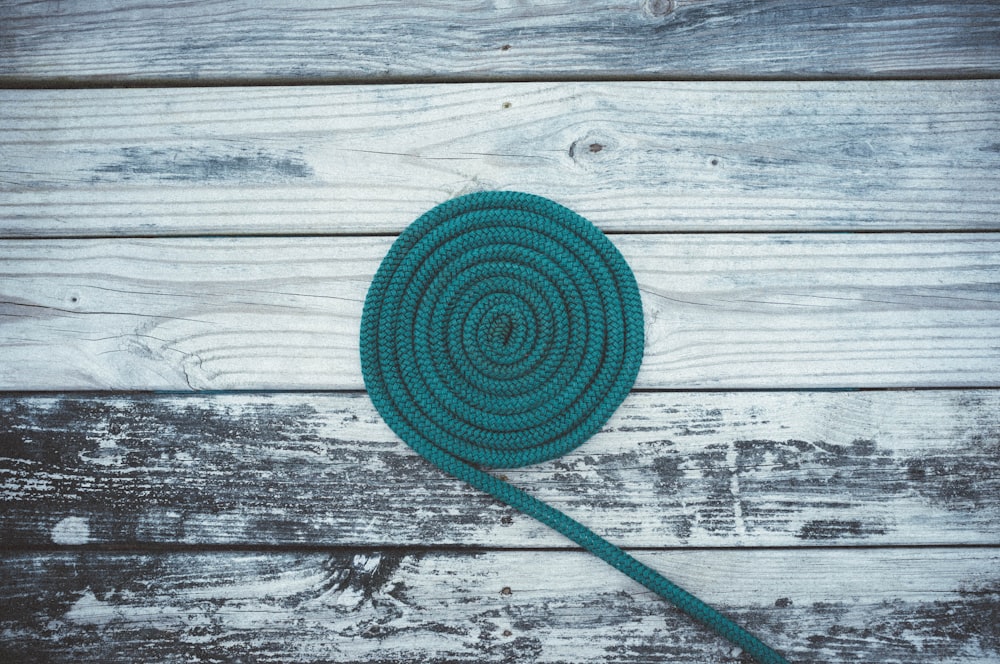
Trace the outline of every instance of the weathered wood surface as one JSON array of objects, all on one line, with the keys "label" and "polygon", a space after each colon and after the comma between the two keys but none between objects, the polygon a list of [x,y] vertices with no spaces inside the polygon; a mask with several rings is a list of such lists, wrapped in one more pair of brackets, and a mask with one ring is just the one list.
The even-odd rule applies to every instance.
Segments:
[{"label": "weathered wood surface", "polygon": [[[0,545],[92,544],[217,545],[441,545],[519,547],[565,547],[573,544],[544,526],[448,476],[425,462],[393,435],[364,394],[29,396],[0,398]],[[634,393],[600,433],[563,458],[521,469],[494,471],[627,547],[954,544],[1000,544],[1000,390],[830,393]]]},{"label": "weathered wood surface", "polygon": [[[643,388],[790,388],[995,386],[1000,375],[1000,235],[971,234],[620,235],[613,238],[636,273],[646,312],[646,355],[636,384]],[[363,389],[358,351],[359,322],[367,287],[392,237],[248,238],[29,240],[0,242],[0,389]]]},{"label": "weathered wood surface", "polygon": [[743,230],[985,230],[1000,226],[1000,80],[958,81],[554,83],[532,84],[0,91],[0,234],[13,237],[398,232],[426,209],[458,194],[481,189],[521,189],[547,196],[573,208],[608,231]]},{"label": "weathered wood surface", "polygon": [[[356,347],[366,287],[395,234],[423,211],[455,195],[485,189],[525,189],[567,204],[612,234],[641,281],[648,349],[638,387],[599,435],[566,457],[528,468],[496,471],[600,532],[744,623],[797,662],[1000,662],[1000,318],[1000,9],[994,2],[838,3],[668,0],[353,4],[292,0],[279,11],[250,1],[0,2],[0,87],[0,115],[0,319],[0,391],[0,434],[0,661],[733,662],[748,660],[640,587],[552,531],[433,469],[390,433],[363,392]],[[167,394],[66,394],[66,390],[177,390]],[[193,394],[231,389],[332,391]],[[947,389],[823,391],[849,387]]]},{"label": "weathered wood surface", "polygon": [[[0,560],[0,651],[9,660],[40,657],[47,661],[164,662],[271,661],[410,662],[538,662],[697,663],[750,662],[724,641],[704,631],[654,595],[590,555],[577,552],[412,552],[372,550],[338,553],[195,553],[145,554],[60,552],[12,555]],[[890,549],[640,552],[642,559],[744,623],[796,662],[945,663],[996,662],[1000,656],[1000,553],[995,549]]]},{"label": "weathered wood surface", "polygon": [[60,2],[4,2],[0,10],[0,83],[67,82],[257,81],[362,79],[366,81],[610,76],[727,77],[764,76],[905,76],[988,75],[1000,72],[1000,15],[994,2],[925,0],[901,4],[866,0],[849,3],[797,0],[788,2],[637,0],[609,3],[586,0],[559,0],[543,3],[499,1],[463,2],[396,1],[374,4],[296,0],[282,3],[279,9],[253,1],[193,3],[177,0],[106,2],[64,0]]}]

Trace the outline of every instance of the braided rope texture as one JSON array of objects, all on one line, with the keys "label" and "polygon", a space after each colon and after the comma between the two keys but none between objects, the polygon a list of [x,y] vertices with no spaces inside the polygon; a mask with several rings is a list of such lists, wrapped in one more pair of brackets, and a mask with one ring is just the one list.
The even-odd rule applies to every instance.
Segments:
[{"label": "braided rope texture", "polygon": [[406,228],[391,247],[370,285],[362,315],[360,349],[364,380],[370,398],[385,421],[414,450],[437,467],[550,526],[736,644],[762,664],[787,664],[786,660],[747,631],[572,518],[483,470],[489,468],[515,468],[558,457],[582,444],[606,422],[629,393],[642,361],[644,338],[642,306],[634,275],[623,257],[603,233],[586,219],[549,199],[518,192],[490,191],[458,197],[431,209]]}]

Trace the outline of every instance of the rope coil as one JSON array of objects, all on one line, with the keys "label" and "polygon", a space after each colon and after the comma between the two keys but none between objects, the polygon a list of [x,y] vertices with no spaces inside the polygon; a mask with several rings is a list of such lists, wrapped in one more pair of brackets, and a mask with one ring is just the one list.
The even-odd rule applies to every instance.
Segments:
[{"label": "rope coil", "polygon": [[552,527],[742,648],[762,664],[788,664],[781,656],[727,618],[571,518],[481,469],[519,467],[558,457],[577,447],[600,429],[630,392],[642,360],[644,339],[642,306],[637,285],[629,265],[606,236],[586,219],[548,199],[517,192],[483,192],[452,199],[426,212],[399,235],[378,269],[367,294],[361,324],[361,360],[366,389],[378,411],[397,435],[435,466]]}]

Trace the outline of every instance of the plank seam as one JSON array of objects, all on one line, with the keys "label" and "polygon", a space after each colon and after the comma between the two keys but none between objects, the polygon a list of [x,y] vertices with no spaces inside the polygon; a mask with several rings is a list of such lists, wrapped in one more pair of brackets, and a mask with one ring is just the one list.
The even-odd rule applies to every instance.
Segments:
[{"label": "plank seam", "polygon": [[[789,227],[776,227],[772,229],[726,230],[611,230],[601,231],[608,236],[719,236],[723,235],[736,236],[802,235],[814,236],[833,235],[926,235],[1000,234],[998,228],[980,227],[963,228],[867,229],[848,230],[828,229],[802,230]],[[299,239],[349,238],[353,239],[378,238],[396,238],[400,234],[396,232],[373,232],[359,233],[343,232],[321,233],[251,233],[207,234],[169,233],[149,234],[38,235],[0,235],[0,242],[21,242],[109,240],[156,240],[163,239],[206,240],[229,239],[263,240],[276,238]]]},{"label": "plank seam", "polygon": [[1000,79],[1000,70],[985,73],[977,72],[926,71],[909,74],[894,73],[885,76],[852,74],[822,75],[763,75],[749,76],[714,74],[710,76],[692,75],[670,75],[666,76],[615,74],[523,76],[438,76],[420,77],[404,76],[379,78],[351,77],[321,77],[304,79],[289,77],[187,79],[157,78],[141,78],[122,80],[100,78],[77,80],[60,78],[0,77],[0,90],[34,89],[57,90],[142,88],[146,89],[292,86],[296,87],[341,86],[363,86],[465,84],[532,83],[644,82],[676,82],[680,83],[703,82],[860,82],[994,80]]},{"label": "plank seam", "polygon": [[[118,543],[75,545],[41,544],[0,544],[0,557],[11,554],[56,553],[111,553],[134,554],[185,553],[358,553],[374,551],[405,554],[424,553],[453,553],[467,555],[487,553],[585,553],[584,548],[573,546],[477,546],[421,544],[406,545],[373,543],[369,544],[327,545],[255,543],[239,544],[187,544],[179,543],[158,543],[126,544]],[[932,543],[842,544],[821,545],[811,544],[796,545],[700,546],[620,546],[625,551],[643,553],[697,552],[824,551],[899,550],[1000,550],[1000,542],[993,544],[971,543],[936,544]]]}]

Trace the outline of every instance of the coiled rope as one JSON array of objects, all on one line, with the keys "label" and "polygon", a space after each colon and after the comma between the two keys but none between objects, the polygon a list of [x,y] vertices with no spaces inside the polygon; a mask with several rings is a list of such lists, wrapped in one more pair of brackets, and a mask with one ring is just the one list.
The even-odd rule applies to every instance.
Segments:
[{"label": "coiled rope", "polygon": [[738,625],[578,522],[481,468],[514,468],[558,457],[583,443],[605,423],[631,390],[643,356],[643,315],[636,281],[626,261],[603,233],[584,218],[550,200],[518,192],[482,192],[456,198],[427,211],[398,237],[377,271],[366,297],[361,326],[361,360],[366,388],[376,408],[395,433],[435,466],[550,526],[720,634],[763,664],[788,664],[784,658]]}]

